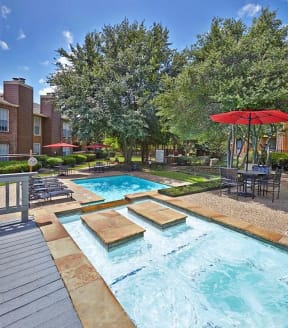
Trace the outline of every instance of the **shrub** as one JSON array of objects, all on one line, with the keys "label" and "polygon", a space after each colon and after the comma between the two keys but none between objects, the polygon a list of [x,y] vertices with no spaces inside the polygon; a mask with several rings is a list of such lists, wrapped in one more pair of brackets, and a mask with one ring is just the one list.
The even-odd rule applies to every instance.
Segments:
[{"label": "shrub", "polygon": [[199,182],[188,185],[176,187],[173,187],[159,190],[159,193],[169,196],[174,197],[197,193],[218,189],[220,186],[220,179],[214,179],[214,180]]},{"label": "shrub", "polygon": [[111,159],[111,157],[115,157],[116,156],[116,152],[114,151],[108,151],[107,157],[108,155]]},{"label": "shrub", "polygon": [[95,154],[88,153],[84,155],[87,157],[87,162],[90,162],[95,160],[96,158],[96,154]]},{"label": "shrub", "polygon": [[274,152],[275,153],[270,153],[270,161],[273,168],[280,167],[278,168],[283,168],[287,170],[288,168],[288,153],[284,153]]},{"label": "shrub", "polygon": [[47,165],[50,167],[54,167],[54,166],[63,164],[63,159],[59,157],[49,157],[47,160]]},{"label": "shrub", "polygon": [[[29,172],[30,168],[27,162],[27,160],[23,160],[19,161],[4,161],[0,162],[0,174],[18,173],[25,172]],[[32,170],[35,171],[36,171],[42,166],[38,163],[37,165],[33,166]]]},{"label": "shrub", "polygon": [[66,165],[71,165],[73,166],[76,162],[76,158],[73,156],[65,156],[63,159],[63,164]]},{"label": "shrub", "polygon": [[80,163],[86,162],[87,160],[87,156],[82,154],[74,154],[70,156],[73,156],[75,159],[77,164]]},{"label": "shrub", "polygon": [[47,164],[47,159],[49,158],[48,155],[36,155],[35,157],[38,161],[40,164],[41,166],[41,163],[44,168]]}]

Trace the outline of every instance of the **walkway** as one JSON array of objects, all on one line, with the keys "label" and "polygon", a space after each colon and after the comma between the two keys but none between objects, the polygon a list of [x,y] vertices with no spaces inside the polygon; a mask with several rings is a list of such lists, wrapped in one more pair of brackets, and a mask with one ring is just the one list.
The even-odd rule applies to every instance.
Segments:
[{"label": "walkway", "polygon": [[1,281],[0,288],[0,327],[18,328],[27,327],[45,327],[49,328],[62,327],[77,328],[82,326],[70,300],[69,296],[48,249],[47,245],[39,229],[32,220],[25,224],[15,223],[12,225],[0,226],[0,277]]}]

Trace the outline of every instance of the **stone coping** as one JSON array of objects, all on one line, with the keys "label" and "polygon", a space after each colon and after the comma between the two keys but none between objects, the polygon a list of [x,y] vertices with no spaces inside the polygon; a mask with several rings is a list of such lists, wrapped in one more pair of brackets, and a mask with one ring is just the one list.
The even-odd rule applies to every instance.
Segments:
[{"label": "stone coping", "polygon": [[[116,328],[125,328],[136,327],[130,319],[105,282],[97,271],[91,264],[60,223],[55,213],[65,213],[78,210],[80,213],[83,209],[78,202],[78,206],[67,203],[67,205],[61,205],[61,212],[59,210],[59,206],[49,206],[38,209],[31,209],[30,213],[34,215],[36,222],[40,228],[67,289],[83,326],[90,328],[107,327]],[[197,204],[155,193],[152,195],[147,193],[147,197],[163,203],[167,203],[174,207],[202,217],[207,220],[214,222],[271,243],[288,250],[288,236],[266,230],[243,220],[238,219],[226,216],[208,209],[201,208]],[[95,206],[94,211],[98,208]]]},{"label": "stone coping", "polygon": [[137,204],[127,205],[128,210],[132,211],[137,214],[151,222],[161,229],[169,227],[177,224],[186,222],[187,215],[184,215],[181,213],[151,201],[146,201]]},{"label": "stone coping", "polygon": [[87,225],[95,234],[105,246],[108,250],[117,245],[119,245],[136,238],[143,237],[145,229],[138,225],[134,223],[114,210],[109,210],[111,211],[106,211],[97,213],[93,213],[80,216],[82,221],[84,221]]}]

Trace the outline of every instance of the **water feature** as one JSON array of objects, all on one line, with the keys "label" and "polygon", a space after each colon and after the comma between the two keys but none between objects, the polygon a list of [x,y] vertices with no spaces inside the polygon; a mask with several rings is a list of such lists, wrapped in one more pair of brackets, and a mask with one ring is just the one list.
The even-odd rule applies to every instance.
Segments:
[{"label": "water feature", "polygon": [[280,328],[287,327],[288,299],[288,255],[287,251],[191,215],[188,216],[186,223],[162,231],[128,211],[126,207],[119,207],[115,210],[146,229],[143,239],[136,240],[109,252],[98,242],[91,231],[79,219],[79,214],[71,215],[60,218],[66,229],[105,280],[126,311],[138,327],[144,328],[174,328],[199,327],[203,328],[258,327]]}]

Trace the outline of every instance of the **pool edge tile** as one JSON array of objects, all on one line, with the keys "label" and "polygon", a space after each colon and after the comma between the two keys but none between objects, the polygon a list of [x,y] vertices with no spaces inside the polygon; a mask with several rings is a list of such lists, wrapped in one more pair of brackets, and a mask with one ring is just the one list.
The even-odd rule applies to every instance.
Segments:
[{"label": "pool edge tile", "polygon": [[89,328],[107,327],[112,328],[134,328],[136,327],[131,320],[102,278],[89,283],[70,292],[70,294],[73,304],[84,327]]}]

